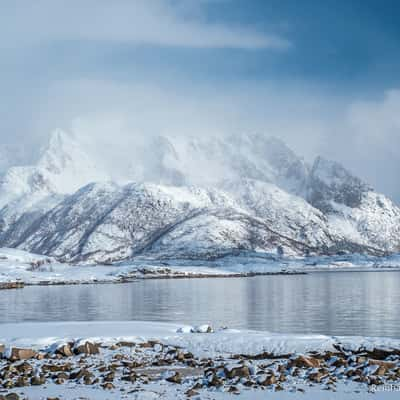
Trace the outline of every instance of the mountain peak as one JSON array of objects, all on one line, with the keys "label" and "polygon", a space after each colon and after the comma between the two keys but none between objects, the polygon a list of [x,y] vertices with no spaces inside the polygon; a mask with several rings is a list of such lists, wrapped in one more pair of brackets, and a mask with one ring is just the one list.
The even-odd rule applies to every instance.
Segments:
[{"label": "mountain peak", "polygon": [[81,149],[73,137],[60,129],[56,129],[51,135],[47,145],[41,156],[37,166],[53,174],[59,174],[72,163],[76,160],[87,158],[86,154]]},{"label": "mountain peak", "polygon": [[322,157],[316,157],[310,173],[308,183],[308,200],[311,204],[324,212],[328,212],[332,211],[332,203],[341,204],[348,207],[353,208],[359,207],[363,197],[366,192],[372,191],[372,188],[357,177],[353,175],[339,163],[334,161],[328,160]]}]

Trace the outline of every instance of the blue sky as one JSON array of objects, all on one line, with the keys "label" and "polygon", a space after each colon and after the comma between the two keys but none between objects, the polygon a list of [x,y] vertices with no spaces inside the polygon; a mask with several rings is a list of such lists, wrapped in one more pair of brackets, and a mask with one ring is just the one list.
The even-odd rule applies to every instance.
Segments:
[{"label": "blue sky", "polygon": [[83,129],[92,136],[110,136],[103,126],[121,130],[121,141],[149,134],[170,133],[198,135],[236,133],[243,131],[257,131],[281,137],[308,159],[320,153],[340,161],[379,189],[400,201],[400,186],[396,177],[400,166],[400,153],[393,145],[400,137],[400,123],[397,110],[400,105],[400,2],[393,0],[193,0],[88,0],[84,1],[40,0],[33,2],[6,0],[0,4],[0,52],[0,86],[5,100],[0,105],[0,126],[3,143],[19,144],[21,140],[34,147],[43,142],[51,130],[59,126],[76,130]]}]

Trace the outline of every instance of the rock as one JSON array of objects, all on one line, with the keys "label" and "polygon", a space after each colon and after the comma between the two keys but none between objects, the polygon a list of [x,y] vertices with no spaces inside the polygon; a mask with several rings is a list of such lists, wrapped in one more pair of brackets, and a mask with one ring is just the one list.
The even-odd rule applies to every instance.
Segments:
[{"label": "rock", "polygon": [[333,366],[337,368],[343,367],[347,367],[348,365],[348,364],[347,360],[343,358],[333,357],[333,358],[329,360],[329,365]]},{"label": "rock", "polygon": [[238,388],[236,386],[232,385],[233,386],[229,386],[228,391],[230,393],[238,395],[240,394],[240,392]]},{"label": "rock", "polygon": [[10,393],[6,395],[5,398],[7,400],[19,400],[20,398],[18,394],[16,393]]},{"label": "rock", "polygon": [[35,358],[37,356],[37,352],[31,349],[13,348],[12,347],[11,353],[9,359],[13,361],[29,359]]},{"label": "rock", "polygon": [[322,379],[325,375],[320,371],[315,371],[317,372],[313,372],[308,375],[308,379],[314,382],[319,383],[320,383]]},{"label": "rock", "polygon": [[207,324],[203,324],[205,325],[201,325],[194,328],[194,332],[199,333],[210,333],[214,332],[211,326]]},{"label": "rock", "polygon": [[287,379],[284,373],[281,373],[279,376],[278,380],[280,381],[278,382],[285,382]]},{"label": "rock", "polygon": [[14,387],[14,383],[10,380],[7,380],[3,382],[3,388],[8,389],[10,389]]},{"label": "rock", "polygon": [[224,369],[226,376],[231,379],[237,377],[248,377],[250,376],[250,372],[248,367],[244,365],[243,366],[227,367]]},{"label": "rock", "polygon": [[175,372],[173,375],[166,377],[166,381],[173,383],[179,384],[182,383],[182,377],[180,373],[179,372]]},{"label": "rock", "polygon": [[384,376],[386,374],[387,370],[388,369],[384,366],[379,366],[377,370],[375,371],[374,375],[380,376]]},{"label": "rock", "polygon": [[103,379],[105,383],[106,382],[113,382],[115,378],[115,373],[113,372],[109,372],[109,373],[105,375]]},{"label": "rock", "polygon": [[158,352],[158,353],[162,352],[164,347],[163,346],[162,344],[158,343],[156,343],[153,347],[153,351]]},{"label": "rock", "polygon": [[136,374],[132,373],[129,375],[123,375],[121,378],[121,380],[129,382],[135,382],[137,378]]},{"label": "rock", "polygon": [[29,386],[29,381],[27,377],[19,376],[15,382],[14,386],[16,387],[20,387]]},{"label": "rock", "polygon": [[215,373],[211,372],[206,375],[206,378],[209,386],[213,386],[218,387],[223,385],[223,383],[221,379],[219,378],[218,377]]},{"label": "rock", "polygon": [[46,381],[45,377],[42,375],[38,376],[33,376],[31,379],[30,383],[32,386],[36,386],[43,385]]},{"label": "rock", "polygon": [[119,341],[121,342],[116,343],[116,346],[121,347],[128,347],[130,348],[135,347],[136,344],[133,342],[123,341]]},{"label": "rock", "polygon": [[23,362],[23,363],[16,365],[15,368],[19,373],[27,373],[33,370],[32,366],[27,362]]},{"label": "rock", "polygon": [[186,396],[189,397],[195,396],[199,395],[199,392],[191,388],[192,389],[187,390],[185,393]]},{"label": "rock", "polygon": [[265,386],[269,386],[277,383],[277,380],[275,376],[276,375],[270,374],[266,375],[262,375],[257,378],[257,383],[260,385]]},{"label": "rock", "polygon": [[61,346],[56,350],[56,354],[59,354],[65,357],[69,357],[73,356],[73,354],[71,344],[68,343]]},{"label": "rock", "polygon": [[191,352],[187,352],[185,353],[184,354],[184,359],[189,360],[189,359],[193,359],[194,357],[194,356]]},{"label": "rock", "polygon": [[76,371],[71,372],[69,377],[71,381],[72,380],[79,380],[86,376],[91,377],[93,377],[93,374],[89,371],[83,368]]},{"label": "rock", "polygon": [[72,367],[73,366],[69,363],[65,363],[67,364],[45,364],[42,366],[42,370],[45,371],[56,372],[60,372],[62,371],[67,372],[71,371]]},{"label": "rock", "polygon": [[368,361],[369,365],[376,365],[382,367],[383,367],[388,370],[392,369],[396,367],[396,363],[394,362],[378,360],[373,359],[369,359]]},{"label": "rock", "polygon": [[83,383],[86,385],[92,385],[93,383],[92,377],[88,375],[85,375],[83,378]]},{"label": "rock", "polygon": [[282,391],[285,389],[279,384],[280,383],[276,384],[274,389],[277,393],[277,391]]},{"label": "rock", "polygon": [[107,382],[107,383],[102,384],[102,388],[106,390],[111,390],[115,388],[113,384],[111,382]]},{"label": "rock", "polygon": [[67,380],[69,379],[69,375],[64,372],[60,372],[59,374],[58,372],[57,378],[60,379]]},{"label": "rock", "polygon": [[99,345],[88,341],[83,344],[78,344],[80,345],[75,346],[74,351],[75,354],[84,354],[88,355],[99,354]]},{"label": "rock", "polygon": [[399,355],[399,352],[397,351],[391,351],[380,349],[374,349],[371,351],[366,351],[367,355],[371,358],[377,360],[384,360],[388,357],[392,355]]},{"label": "rock", "polygon": [[179,350],[176,352],[175,359],[182,362],[185,360],[185,353],[183,351]]},{"label": "rock", "polygon": [[297,367],[304,368],[319,368],[321,365],[321,360],[318,359],[313,357],[308,357],[301,355],[296,358],[291,360],[291,364]]}]

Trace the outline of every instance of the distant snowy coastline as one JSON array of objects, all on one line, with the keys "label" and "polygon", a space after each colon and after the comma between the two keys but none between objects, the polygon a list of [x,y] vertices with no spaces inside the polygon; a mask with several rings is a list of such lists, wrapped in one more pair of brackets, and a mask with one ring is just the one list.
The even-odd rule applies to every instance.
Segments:
[{"label": "distant snowy coastline", "polygon": [[354,255],[350,256],[291,258],[279,258],[268,254],[246,253],[220,258],[212,261],[208,260],[159,260],[148,258],[143,258],[113,265],[77,265],[61,263],[50,257],[38,255],[19,250],[2,248],[0,252],[0,289],[20,287],[24,285],[94,284],[127,282],[138,279],[148,279],[240,277],[269,274],[293,274],[322,271],[380,271],[400,269],[400,256],[377,257]]}]

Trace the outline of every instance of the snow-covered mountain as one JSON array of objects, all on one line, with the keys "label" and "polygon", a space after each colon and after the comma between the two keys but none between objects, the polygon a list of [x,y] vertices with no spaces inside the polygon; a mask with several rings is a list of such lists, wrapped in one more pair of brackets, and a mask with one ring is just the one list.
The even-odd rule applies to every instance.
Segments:
[{"label": "snow-covered mountain", "polygon": [[311,167],[278,139],[255,135],[214,139],[155,137],[144,147],[132,152],[135,156],[130,170],[132,182],[122,184],[109,181],[109,177],[82,149],[77,140],[58,130],[52,136],[48,146],[35,166],[12,167],[2,176],[0,188],[0,246],[12,247],[56,257],[68,261],[108,262],[127,259],[137,256],[209,258],[245,250],[275,253],[279,248],[289,255],[328,254],[343,252],[361,252],[371,254],[400,251],[400,209],[385,197],[376,193],[367,185],[336,163],[318,158]]}]

